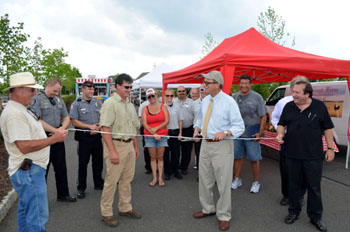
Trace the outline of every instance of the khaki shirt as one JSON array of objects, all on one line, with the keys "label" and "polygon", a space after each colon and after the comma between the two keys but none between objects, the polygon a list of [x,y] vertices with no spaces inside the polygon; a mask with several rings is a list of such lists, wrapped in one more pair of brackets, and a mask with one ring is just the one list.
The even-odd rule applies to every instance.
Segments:
[{"label": "khaki shirt", "polygon": [[112,133],[116,133],[127,134],[127,135],[112,134],[112,138],[125,140],[136,137],[137,129],[140,125],[134,105],[127,99],[125,103],[118,94],[114,94],[114,95],[104,102],[101,109],[100,114],[100,125],[110,128]]},{"label": "khaki shirt", "polygon": [[14,141],[27,140],[37,140],[47,138],[44,130],[40,122],[36,120],[33,116],[28,113],[27,108],[23,105],[15,101],[10,100],[4,110],[1,116],[0,121],[1,131],[4,138],[6,148],[9,154],[9,163],[8,172],[10,176],[14,174],[18,169],[25,158],[33,159],[33,163],[38,165],[45,169],[49,161],[49,157],[50,147],[48,146],[40,150],[33,152],[28,153],[24,155],[20,151],[16,145]]}]

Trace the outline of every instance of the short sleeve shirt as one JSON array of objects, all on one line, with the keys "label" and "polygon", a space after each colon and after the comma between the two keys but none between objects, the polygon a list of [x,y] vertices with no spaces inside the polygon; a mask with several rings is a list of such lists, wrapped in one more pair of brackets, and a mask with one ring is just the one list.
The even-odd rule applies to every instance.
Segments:
[{"label": "short sleeve shirt", "polygon": [[166,105],[169,112],[170,120],[168,125],[167,126],[168,129],[179,129],[179,121],[182,120],[183,120],[183,116],[182,111],[181,111],[179,106],[178,105],[173,103],[171,106],[164,104]]},{"label": "short sleeve shirt", "polygon": [[130,103],[128,98],[125,103],[118,94],[114,94],[113,96],[106,100],[103,104],[101,108],[100,115],[100,126],[110,127],[112,134],[112,138],[125,140],[136,137],[137,128],[141,126],[140,125],[134,105]]},{"label": "short sleeve shirt", "polygon": [[266,114],[267,112],[265,104],[263,99],[260,94],[256,92],[251,90],[249,94],[245,95],[241,95],[240,91],[232,96],[236,101],[239,107],[241,115],[243,119],[245,126],[245,131],[242,136],[247,137],[249,136],[248,129],[249,131],[249,127],[255,125],[260,124],[260,118]]},{"label": "short sleeve shirt", "polygon": [[4,110],[1,116],[0,122],[1,126],[1,131],[4,138],[6,148],[9,154],[9,163],[8,172],[10,176],[14,174],[18,169],[25,157],[26,158],[32,159],[34,164],[36,164],[45,169],[49,161],[49,156],[50,148],[49,146],[37,151],[28,153],[25,155],[22,154],[16,145],[14,141],[29,140],[37,140],[47,138],[47,137],[41,123],[28,113],[27,108],[23,105],[15,101],[10,100]]},{"label": "short sleeve shirt", "polygon": [[179,99],[175,99],[174,102],[176,104],[178,104],[183,114],[184,119],[183,122],[183,128],[187,128],[192,126],[193,125],[194,117],[193,104],[193,100],[189,98],[185,98],[187,99],[183,102],[182,103]]},{"label": "short sleeve shirt", "polygon": [[86,124],[92,125],[98,123],[100,120],[100,116],[101,102],[100,102],[94,98],[92,98],[90,102],[85,100],[82,96],[82,98],[79,98],[72,103],[70,111],[70,118],[79,120],[80,121]]},{"label": "short sleeve shirt", "polygon": [[61,123],[64,118],[68,116],[68,114],[66,106],[64,102],[60,97],[56,96],[52,99],[55,103],[56,104],[52,104],[48,97],[42,92],[39,92],[34,98],[33,102],[31,106],[35,111],[37,113],[40,115],[41,119],[53,127],[58,128],[61,126]]},{"label": "short sleeve shirt", "polygon": [[324,130],[330,129],[334,127],[326,107],[322,101],[312,98],[312,102],[309,107],[302,111],[297,106],[293,101],[286,104],[284,108],[278,125],[285,126],[288,128],[284,138],[285,154],[287,157],[299,159],[324,159],[322,137]]}]

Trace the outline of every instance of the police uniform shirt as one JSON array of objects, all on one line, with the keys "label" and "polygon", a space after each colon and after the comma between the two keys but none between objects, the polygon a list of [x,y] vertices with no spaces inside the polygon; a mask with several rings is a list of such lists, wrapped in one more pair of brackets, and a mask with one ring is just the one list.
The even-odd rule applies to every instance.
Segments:
[{"label": "police uniform shirt", "polygon": [[100,120],[100,116],[99,112],[101,108],[101,102],[100,102],[94,98],[92,98],[90,102],[87,101],[82,97],[74,101],[71,106],[70,113],[70,118],[79,120],[80,121],[86,124],[92,125],[98,123]]},{"label": "police uniform shirt", "polygon": [[62,119],[68,116],[68,114],[66,106],[61,97],[55,96],[51,101],[55,102],[55,104],[51,103],[49,98],[42,92],[41,92],[34,96],[33,102],[31,106],[35,111],[38,115],[39,114],[41,119],[50,125],[55,128],[59,128],[61,125]]}]

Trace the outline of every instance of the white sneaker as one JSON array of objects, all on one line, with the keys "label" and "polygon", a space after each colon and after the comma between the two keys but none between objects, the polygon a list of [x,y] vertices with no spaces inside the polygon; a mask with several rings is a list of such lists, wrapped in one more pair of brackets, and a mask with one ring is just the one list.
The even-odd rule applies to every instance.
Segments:
[{"label": "white sneaker", "polygon": [[242,182],[240,178],[237,178],[235,177],[233,182],[232,183],[231,188],[234,190],[241,186],[242,186]]},{"label": "white sneaker", "polygon": [[254,181],[256,182],[253,182],[250,190],[251,193],[259,193],[260,187],[260,183],[258,181]]}]

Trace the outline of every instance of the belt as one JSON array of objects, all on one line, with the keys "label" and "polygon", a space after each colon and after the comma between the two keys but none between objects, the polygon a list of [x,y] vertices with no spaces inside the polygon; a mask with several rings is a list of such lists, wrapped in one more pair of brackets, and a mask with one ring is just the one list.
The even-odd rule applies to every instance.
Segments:
[{"label": "belt", "polygon": [[220,140],[206,139],[204,139],[208,142],[219,142]]},{"label": "belt", "polygon": [[132,138],[126,140],[113,138],[113,140],[120,141],[126,143],[128,143],[132,141],[134,139],[130,139]]}]

